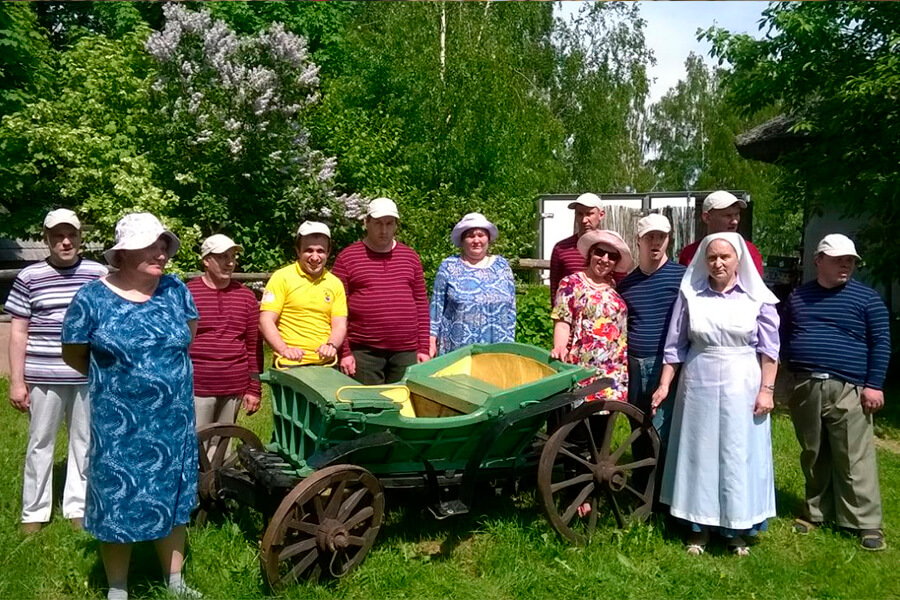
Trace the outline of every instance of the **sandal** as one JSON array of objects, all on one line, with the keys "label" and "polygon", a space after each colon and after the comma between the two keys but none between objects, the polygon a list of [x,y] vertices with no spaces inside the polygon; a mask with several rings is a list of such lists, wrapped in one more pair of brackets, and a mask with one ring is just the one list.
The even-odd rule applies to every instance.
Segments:
[{"label": "sandal", "polygon": [[887,545],[882,531],[878,529],[874,529],[870,530],[860,530],[859,534],[860,546],[867,551],[881,551],[886,549]]},{"label": "sandal", "polygon": [[705,549],[702,544],[686,544],[686,550],[687,554],[693,556],[699,556],[704,554]]},{"label": "sandal", "polygon": [[814,523],[801,518],[796,518],[793,523],[792,528],[793,532],[800,535],[806,535],[810,533],[818,527],[818,523]]},{"label": "sandal", "polygon": [[728,542],[728,546],[733,554],[739,557],[744,557],[749,556],[750,552],[749,548],[746,542],[742,537],[739,536],[734,538]]}]

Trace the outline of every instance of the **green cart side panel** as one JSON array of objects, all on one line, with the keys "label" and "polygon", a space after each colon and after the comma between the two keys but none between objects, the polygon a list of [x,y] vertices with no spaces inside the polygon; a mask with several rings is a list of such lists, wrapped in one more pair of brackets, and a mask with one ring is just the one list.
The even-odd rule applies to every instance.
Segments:
[{"label": "green cart side panel", "polygon": [[[491,435],[497,419],[571,388],[578,381],[592,374],[591,370],[550,359],[548,352],[532,346],[511,343],[471,346],[408,368],[406,378],[394,386],[363,386],[335,369],[323,367],[299,367],[284,371],[271,371],[262,378],[272,386],[274,419],[273,438],[269,448],[277,452],[303,476],[311,472],[305,462],[314,452],[325,450],[336,444],[389,430],[401,441],[389,446],[363,449],[353,454],[352,461],[377,474],[424,472],[426,460],[437,470],[463,469],[484,435]],[[487,467],[513,467],[546,420],[545,414],[514,423],[495,441],[481,465]],[[407,395],[407,391],[465,413],[441,418],[403,416],[397,396]],[[472,364],[471,372],[480,376],[458,371]],[[509,372],[504,371],[504,365],[511,365]]]}]

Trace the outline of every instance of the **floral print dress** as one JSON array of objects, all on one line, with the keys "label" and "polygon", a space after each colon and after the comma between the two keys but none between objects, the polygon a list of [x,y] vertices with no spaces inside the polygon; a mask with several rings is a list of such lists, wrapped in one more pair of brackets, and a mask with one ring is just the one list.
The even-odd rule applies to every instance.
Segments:
[{"label": "floral print dress", "polygon": [[580,382],[583,387],[601,378],[609,378],[613,381],[609,387],[589,396],[587,400],[613,400],[626,401],[628,388],[627,351],[627,308],[625,302],[612,286],[604,284],[595,284],[585,276],[583,271],[569,275],[561,280],[557,293],[556,303],[551,314],[552,318],[570,324],[567,362],[597,368],[597,375]]}]

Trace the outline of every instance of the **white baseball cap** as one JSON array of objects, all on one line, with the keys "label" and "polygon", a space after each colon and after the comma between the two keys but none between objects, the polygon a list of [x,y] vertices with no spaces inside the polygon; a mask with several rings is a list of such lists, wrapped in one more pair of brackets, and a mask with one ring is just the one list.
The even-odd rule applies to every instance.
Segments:
[{"label": "white baseball cap", "polygon": [[637,224],[637,237],[643,237],[647,232],[656,231],[668,234],[671,232],[671,225],[667,217],[657,213],[652,213],[640,219]]},{"label": "white baseball cap", "polygon": [[821,253],[833,257],[852,256],[858,259],[862,258],[857,254],[854,242],[846,236],[841,234],[828,234],[818,244],[816,252],[817,254]]},{"label": "white baseball cap", "polygon": [[214,234],[206,239],[202,244],[200,250],[201,259],[210,254],[220,254],[225,252],[234,247],[239,251],[244,251],[243,247],[235,242],[230,238],[222,234]]},{"label": "white baseball cap", "polygon": [[568,209],[573,209],[578,205],[580,205],[591,208],[601,208],[602,210],[603,204],[601,199],[598,195],[591,193],[583,193],[576,200],[568,204]]},{"label": "white baseball cap", "polygon": [[490,243],[498,237],[498,231],[496,226],[479,213],[467,213],[454,227],[451,234],[451,240],[455,246],[460,247],[462,242],[462,238],[466,231],[473,229],[484,229],[488,234]]},{"label": "white baseball cap", "polygon": [[325,223],[310,221],[304,221],[299,227],[297,231],[297,236],[303,236],[317,234],[324,235],[330,239],[330,229]]},{"label": "white baseball cap", "polygon": [[76,214],[70,210],[61,208],[49,212],[46,216],[43,222],[43,228],[49,230],[61,224],[69,224],[79,231],[81,228],[81,224]]},{"label": "white baseball cap", "polygon": [[155,216],[149,213],[131,213],[121,218],[117,223],[115,230],[115,245],[104,252],[105,259],[112,267],[118,267],[117,250],[137,250],[149,247],[161,237],[165,237],[168,241],[167,255],[169,259],[175,255],[180,247],[180,241],[176,235],[165,228]]},{"label": "white baseball cap", "polygon": [[747,203],[743,200],[724,190],[719,190],[710,194],[704,199],[702,207],[702,212],[707,212],[714,209],[722,209],[727,208],[738,202],[742,209],[747,207]]},{"label": "white baseball cap", "polygon": [[369,202],[367,209],[366,216],[370,218],[379,218],[389,216],[399,219],[399,213],[396,205],[394,201],[388,198],[380,197]]}]

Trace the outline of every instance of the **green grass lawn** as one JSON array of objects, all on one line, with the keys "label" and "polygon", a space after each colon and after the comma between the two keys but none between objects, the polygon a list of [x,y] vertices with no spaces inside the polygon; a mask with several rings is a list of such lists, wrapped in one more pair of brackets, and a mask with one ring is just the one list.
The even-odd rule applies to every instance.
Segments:
[{"label": "green grass lawn", "polygon": [[[326,585],[297,585],[280,596],[286,598],[413,598],[534,599],[755,597],[774,598],[900,598],[900,456],[893,451],[900,439],[899,414],[900,389],[888,393],[889,408],[879,422],[879,434],[887,438],[878,453],[889,550],[874,555],[858,549],[856,538],[826,527],[804,538],[792,533],[789,526],[801,500],[803,482],[798,463],[799,448],[788,417],[776,415],[772,421],[779,516],[748,557],[739,560],[713,545],[703,557],[686,556],[680,535],[659,515],[631,530],[605,530],[588,548],[575,548],[560,542],[539,511],[531,491],[509,498],[480,498],[471,515],[438,522],[412,500],[391,509],[376,545],[360,568],[344,580]],[[105,580],[96,542],[87,534],[73,531],[57,513],[51,525],[35,536],[23,538],[18,534],[23,457],[28,419],[7,406],[0,408],[0,512],[0,598],[105,598]],[[258,566],[258,545],[264,523],[250,510],[241,510],[202,528],[190,528],[186,579],[209,598],[261,598],[266,596]],[[166,598],[152,546],[138,544],[133,555],[130,586],[134,598]],[[240,419],[264,439],[269,437],[272,414],[265,409],[256,415]],[[64,443],[57,444],[57,471],[61,471]],[[0,396],[6,398],[6,380],[0,380]]]}]

